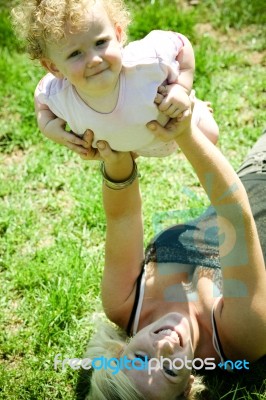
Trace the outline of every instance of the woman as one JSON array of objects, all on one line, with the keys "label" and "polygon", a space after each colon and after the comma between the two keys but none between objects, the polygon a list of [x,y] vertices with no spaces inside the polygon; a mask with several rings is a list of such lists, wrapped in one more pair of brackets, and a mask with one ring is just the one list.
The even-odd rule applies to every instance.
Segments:
[{"label": "woman", "polygon": [[[102,284],[102,300],[107,317],[133,337],[129,341],[110,327],[100,330],[88,346],[87,357],[126,358],[132,365],[116,372],[110,368],[92,369],[91,389],[87,399],[144,399],[148,400],[192,398],[194,376],[190,373],[193,359],[202,360],[210,359],[221,365],[228,359],[233,361],[240,360],[246,365],[266,355],[266,316],[265,312],[266,290],[265,266],[259,238],[252,212],[254,212],[264,251],[266,247],[262,227],[265,218],[260,201],[265,190],[265,177],[263,163],[256,162],[258,149],[263,145],[266,152],[266,139],[264,135],[242,167],[240,175],[249,192],[249,199],[243,185],[233,169],[217,148],[204,137],[197,127],[191,125],[189,118],[180,123],[170,122],[166,129],[153,122],[148,125],[152,132],[163,140],[175,139],[179,147],[193,167],[213,206],[201,218],[165,231],[154,240],[144,258],[141,204],[136,165],[129,153],[113,153],[105,142],[98,143],[98,149],[103,160],[102,171],[104,179],[103,198],[107,223],[105,267]],[[151,359],[163,360],[162,364],[156,364],[149,370],[140,368],[143,362]],[[214,229],[217,222],[219,231]],[[113,360],[113,368],[118,360]],[[252,211],[248,199],[252,202]],[[172,362],[178,359],[180,364]],[[90,144],[93,136],[89,136]]]}]

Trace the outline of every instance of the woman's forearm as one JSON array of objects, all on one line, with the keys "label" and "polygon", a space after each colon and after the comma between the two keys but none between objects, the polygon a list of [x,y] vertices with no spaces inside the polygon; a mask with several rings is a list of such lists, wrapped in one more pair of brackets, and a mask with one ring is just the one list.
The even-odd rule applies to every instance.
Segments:
[{"label": "woman's forearm", "polygon": [[191,126],[190,131],[180,135],[176,139],[177,143],[197,174],[199,179],[209,198],[213,206],[217,208],[222,205],[236,204],[241,204],[242,210],[245,213],[251,214],[248,198],[245,190],[240,180],[232,167],[222,154],[219,149],[212,144],[202,133],[196,126]]},{"label": "woman's forearm", "polygon": [[[109,318],[113,321],[123,326],[127,323],[127,314],[123,313],[123,308],[133,289],[138,276],[143,258],[143,230],[141,210],[141,200],[135,166],[130,154],[127,154],[114,163],[105,162],[104,177],[109,180],[103,182],[103,202],[107,221],[105,251],[105,265],[102,283],[102,299],[105,310]],[[114,182],[122,182],[118,189],[114,186]]]},{"label": "woman's forearm", "polygon": [[[121,190],[116,190],[109,188],[103,181],[103,199],[107,222],[110,218],[114,219],[124,218],[124,216],[141,212],[141,203],[138,183],[138,179],[137,175],[133,182]],[[117,162],[105,162],[104,169],[105,167],[105,172],[109,179],[114,182],[123,182],[129,179],[135,168],[134,162],[130,154],[125,153]]]}]

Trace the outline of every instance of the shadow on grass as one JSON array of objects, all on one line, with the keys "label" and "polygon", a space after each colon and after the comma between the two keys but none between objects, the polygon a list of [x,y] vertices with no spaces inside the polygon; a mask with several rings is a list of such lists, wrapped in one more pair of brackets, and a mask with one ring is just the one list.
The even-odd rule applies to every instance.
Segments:
[{"label": "shadow on grass", "polygon": [[250,365],[249,370],[241,370],[231,373],[218,369],[209,373],[204,376],[204,382],[207,387],[207,390],[203,392],[199,399],[202,400],[236,400],[240,399],[255,400],[261,399],[262,400],[266,398],[266,356],[255,363]]},{"label": "shadow on grass", "polygon": [[78,400],[84,400],[90,389],[91,385],[91,381],[92,373],[93,373],[92,369],[88,370],[81,368],[78,373],[78,377],[75,389],[75,399]]}]

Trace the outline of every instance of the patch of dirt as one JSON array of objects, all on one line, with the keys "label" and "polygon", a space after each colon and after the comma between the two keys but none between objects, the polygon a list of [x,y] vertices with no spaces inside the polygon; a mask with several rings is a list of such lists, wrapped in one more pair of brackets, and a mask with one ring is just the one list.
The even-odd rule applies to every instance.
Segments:
[{"label": "patch of dirt", "polygon": [[25,152],[21,150],[16,150],[11,153],[12,154],[4,155],[3,154],[3,159],[2,161],[4,165],[9,166],[14,164],[18,164],[21,163],[25,156]]},{"label": "patch of dirt", "polygon": [[184,10],[192,10],[190,9],[196,6],[200,3],[200,0],[179,0],[177,4],[178,8]]},{"label": "patch of dirt", "polygon": [[265,65],[266,55],[266,51],[259,52],[251,49],[251,45],[256,42],[257,32],[257,26],[250,26],[244,29],[238,30],[230,28],[226,34],[214,29],[210,23],[206,23],[204,24],[197,24],[196,27],[197,32],[202,36],[207,35],[214,38],[216,40],[229,51],[240,52],[244,55],[246,60],[250,65],[254,65],[258,64]]},{"label": "patch of dirt", "polygon": [[248,59],[250,63],[251,64],[255,65],[256,64],[266,65],[266,51],[262,52],[258,52],[254,51],[249,55]]}]

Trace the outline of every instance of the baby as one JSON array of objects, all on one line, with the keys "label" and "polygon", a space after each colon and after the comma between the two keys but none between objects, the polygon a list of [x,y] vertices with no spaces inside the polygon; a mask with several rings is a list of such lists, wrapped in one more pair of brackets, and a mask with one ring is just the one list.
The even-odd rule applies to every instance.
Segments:
[{"label": "baby", "polygon": [[[143,156],[164,157],[176,151],[175,141],[165,143],[154,137],[146,127],[147,122],[157,119],[164,126],[170,118],[184,118],[189,107],[194,73],[194,53],[189,40],[181,34],[167,31],[152,31],[144,39],[133,42],[124,47],[129,16],[122,0],[42,0],[25,0],[13,10],[13,20],[19,32],[28,42],[28,51],[32,59],[38,59],[48,72],[40,82],[35,92],[35,100],[37,119],[40,130],[51,139],[64,145],[81,154],[86,155],[85,144],[81,137],[88,128],[94,132],[94,147],[98,140],[106,140],[113,149],[119,151],[131,151]],[[218,128],[207,105],[196,99],[193,114],[194,121],[209,139],[216,143],[218,135]],[[71,133],[66,131],[66,122],[71,129]]]}]

